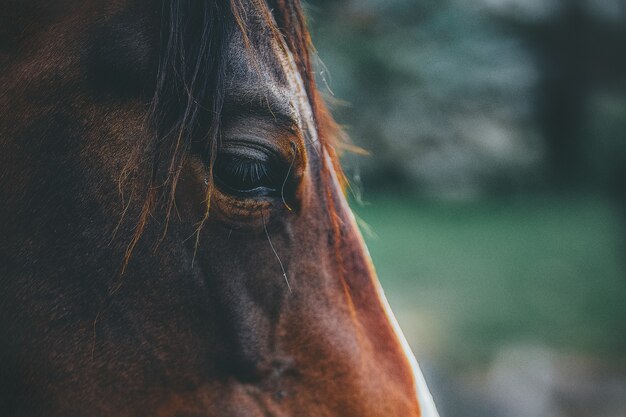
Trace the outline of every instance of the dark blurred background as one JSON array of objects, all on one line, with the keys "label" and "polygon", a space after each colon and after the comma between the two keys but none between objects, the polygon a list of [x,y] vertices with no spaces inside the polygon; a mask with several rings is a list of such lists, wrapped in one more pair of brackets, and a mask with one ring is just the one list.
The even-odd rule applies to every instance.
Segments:
[{"label": "dark blurred background", "polygon": [[626,0],[308,0],[306,9],[319,55],[318,80],[339,122],[344,125],[354,143],[370,152],[370,157],[344,153],[343,162],[352,184],[351,201],[389,299],[423,369],[442,417],[624,417],[626,411]]}]

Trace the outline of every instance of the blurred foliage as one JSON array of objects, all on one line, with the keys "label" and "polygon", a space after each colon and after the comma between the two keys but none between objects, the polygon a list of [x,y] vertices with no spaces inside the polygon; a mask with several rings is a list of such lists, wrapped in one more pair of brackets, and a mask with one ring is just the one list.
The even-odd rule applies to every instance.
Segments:
[{"label": "blurred foliage", "polygon": [[[592,119],[603,109],[595,107],[595,96],[610,90],[615,102],[626,97],[626,13],[609,0],[603,0],[604,8],[589,0],[483,0],[472,2],[457,0],[319,0],[307,2],[314,38],[321,60],[318,69],[319,82],[335,105],[335,114],[356,143],[373,153],[368,159],[346,155],[345,164],[357,183],[362,179],[368,188],[387,188],[391,183],[413,192],[444,197],[471,197],[487,194],[504,194],[549,186],[584,185],[595,186],[615,165],[600,167],[592,161],[604,158],[605,151],[623,153],[623,147],[615,146],[622,138],[618,124],[613,131],[596,131]],[[603,141],[606,149],[585,145],[595,141],[600,132],[614,137]]]}]

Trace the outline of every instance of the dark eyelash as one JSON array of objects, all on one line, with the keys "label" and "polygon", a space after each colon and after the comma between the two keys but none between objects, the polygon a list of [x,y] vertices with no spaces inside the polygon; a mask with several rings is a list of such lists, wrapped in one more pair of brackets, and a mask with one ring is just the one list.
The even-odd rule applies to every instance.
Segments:
[{"label": "dark eyelash", "polygon": [[214,173],[217,183],[222,186],[224,190],[237,194],[245,194],[272,195],[277,193],[284,176],[286,175],[281,164],[271,158],[265,159],[256,159],[227,152],[218,156],[214,168]]},{"label": "dark eyelash", "polygon": [[223,164],[224,168],[230,170],[232,174],[240,178],[254,182],[259,181],[265,178],[269,178],[268,168],[265,163],[248,159],[231,157],[229,161]]}]

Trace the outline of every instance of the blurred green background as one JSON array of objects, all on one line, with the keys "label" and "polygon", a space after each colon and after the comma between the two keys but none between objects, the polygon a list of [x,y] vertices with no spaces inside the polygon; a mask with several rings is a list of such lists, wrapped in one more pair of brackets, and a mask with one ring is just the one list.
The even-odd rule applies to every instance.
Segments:
[{"label": "blurred green background", "polygon": [[346,153],[342,160],[352,184],[352,203],[388,298],[423,369],[442,417],[464,416],[513,417],[618,417],[626,414],[626,2],[620,0],[310,0],[305,3],[319,60],[315,71],[336,116],[356,144],[372,153],[367,157]]}]

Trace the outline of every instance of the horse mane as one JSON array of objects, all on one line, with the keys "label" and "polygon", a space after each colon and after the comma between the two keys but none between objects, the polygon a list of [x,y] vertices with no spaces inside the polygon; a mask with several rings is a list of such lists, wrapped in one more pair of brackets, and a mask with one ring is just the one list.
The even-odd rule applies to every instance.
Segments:
[{"label": "horse mane", "polygon": [[[163,0],[159,63],[154,94],[150,103],[148,128],[158,134],[139,142],[120,178],[120,190],[128,177],[138,172],[136,168],[150,166],[143,206],[135,232],[126,252],[123,271],[149,220],[157,208],[164,208],[166,213],[164,236],[174,203],[176,189],[185,160],[190,150],[200,153],[209,164],[209,174],[218,149],[220,125],[225,93],[225,61],[230,30],[240,30],[247,48],[251,48],[254,35],[247,27],[246,17],[252,13],[256,16],[260,16],[272,35],[278,37],[290,50],[307,92],[321,145],[330,156],[333,165],[329,168],[324,157],[322,163],[327,181],[332,169],[344,186],[345,182],[333,145],[343,136],[317,91],[311,60],[312,46],[300,0],[249,0],[245,6],[242,0]],[[212,178],[210,174],[206,205],[205,221],[210,205]]]}]

